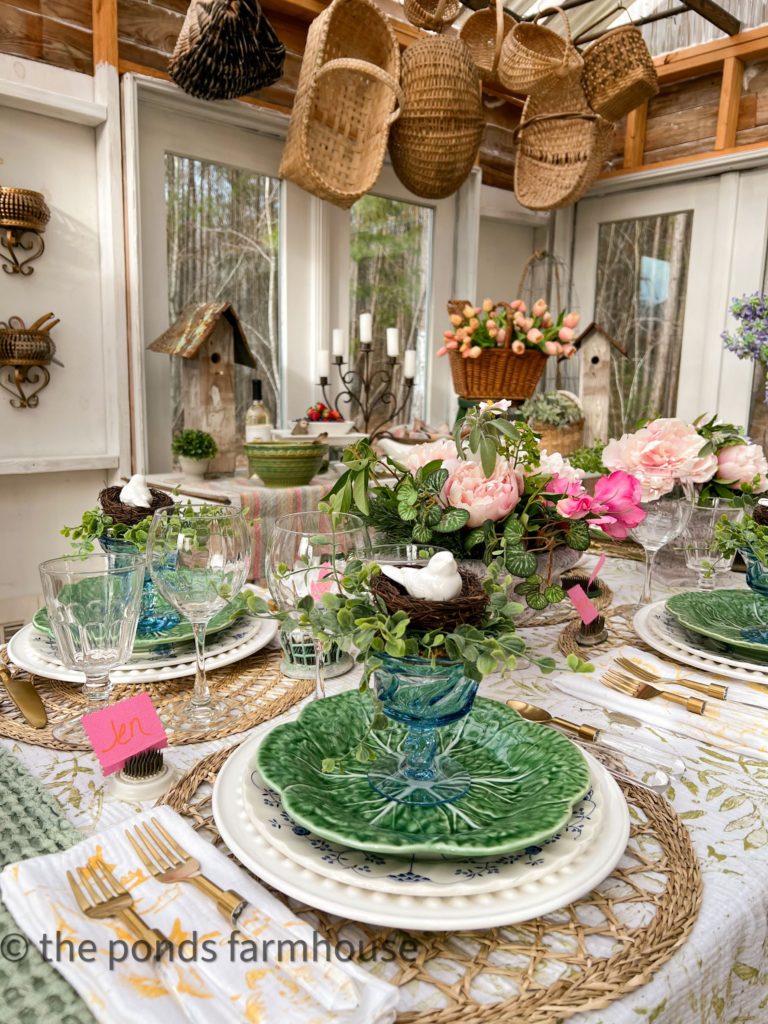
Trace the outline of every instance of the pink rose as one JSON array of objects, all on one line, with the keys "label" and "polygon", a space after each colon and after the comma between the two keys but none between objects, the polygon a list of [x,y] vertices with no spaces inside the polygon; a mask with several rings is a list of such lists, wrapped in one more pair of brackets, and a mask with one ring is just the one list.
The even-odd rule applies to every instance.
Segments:
[{"label": "pink rose", "polygon": [[633,434],[625,434],[619,439],[611,439],[603,452],[603,463],[609,469],[627,471],[639,480],[643,490],[643,501],[654,500],[672,490],[676,481],[690,479],[704,442],[693,426],[674,418],[659,418]]},{"label": "pink rose", "polygon": [[444,490],[444,497],[451,506],[468,510],[470,515],[467,525],[471,528],[480,526],[487,520],[498,521],[509,515],[516,506],[521,496],[522,486],[520,478],[507,460],[499,458],[494,471],[490,478],[486,477],[480,464],[473,461],[462,462],[453,469]]},{"label": "pink rose", "polygon": [[454,465],[458,465],[460,461],[455,443],[452,439],[447,438],[414,446],[403,461],[403,465],[413,474],[428,463],[437,459],[441,459],[450,472]]},{"label": "pink rose", "polygon": [[747,486],[760,493],[768,490],[768,463],[761,446],[754,444],[732,445],[721,449],[717,457],[717,479],[735,489],[741,489]]}]

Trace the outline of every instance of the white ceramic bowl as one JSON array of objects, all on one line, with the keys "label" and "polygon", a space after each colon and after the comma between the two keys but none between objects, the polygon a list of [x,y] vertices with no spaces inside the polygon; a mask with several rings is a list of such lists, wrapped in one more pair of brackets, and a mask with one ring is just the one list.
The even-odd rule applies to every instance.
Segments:
[{"label": "white ceramic bowl", "polygon": [[345,420],[343,421],[320,421],[308,423],[308,431],[310,436],[317,436],[326,432],[329,436],[339,436],[347,434],[354,429],[354,422]]}]

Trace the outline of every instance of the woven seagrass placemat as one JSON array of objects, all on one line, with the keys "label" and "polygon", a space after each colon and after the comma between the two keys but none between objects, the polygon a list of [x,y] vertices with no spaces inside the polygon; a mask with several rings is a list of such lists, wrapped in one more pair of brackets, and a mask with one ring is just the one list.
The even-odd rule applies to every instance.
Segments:
[{"label": "woven seagrass placemat", "polygon": [[578,646],[577,637],[580,623],[578,619],[567,624],[558,638],[558,649],[566,656],[574,652],[587,660],[625,643],[652,652],[651,648],[637,636],[633,626],[633,619],[637,609],[637,604],[626,604],[605,610],[606,627],[608,631],[608,638],[601,643],[590,646]]},{"label": "woven seagrass placemat", "polygon": [[[653,792],[621,783],[630,807],[632,826],[628,848],[618,868],[588,896],[561,910],[517,926],[464,933],[413,933],[410,947],[401,931],[349,922],[288,900],[294,911],[318,928],[332,942],[349,939],[363,961],[375,949],[393,949],[395,958],[388,966],[385,979],[419,993],[410,1003],[431,1008],[400,1014],[399,1024],[556,1024],[584,1011],[600,1009],[646,983],[685,941],[695,921],[702,895],[702,878],[687,829],[670,804]],[[208,755],[183,777],[163,799],[219,843],[210,805],[212,783],[234,747]]]},{"label": "woven seagrass placemat", "polygon": [[[237,719],[222,728],[202,732],[178,733],[173,736],[173,745],[196,743],[222,738],[245,731],[286,711],[314,689],[313,680],[297,680],[284,677],[279,669],[283,652],[270,650],[258,652],[232,665],[208,673],[208,681],[214,697],[235,698],[244,713]],[[51,728],[58,723],[84,713],[86,700],[79,686],[28,674],[40,696],[48,715],[48,727],[37,730],[27,724],[4,690],[0,686],[0,736],[58,750],[81,749],[55,739]],[[167,711],[174,702],[189,699],[194,677],[153,683],[114,685],[110,700],[115,701],[147,690],[159,712]],[[4,658],[4,650],[0,649],[0,658]]]}]

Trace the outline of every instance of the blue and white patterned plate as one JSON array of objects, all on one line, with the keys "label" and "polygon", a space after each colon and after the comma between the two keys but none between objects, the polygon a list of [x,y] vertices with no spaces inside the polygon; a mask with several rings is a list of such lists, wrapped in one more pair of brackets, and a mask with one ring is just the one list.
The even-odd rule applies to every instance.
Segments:
[{"label": "blue and white patterned plate", "polygon": [[605,770],[594,771],[590,762],[592,788],[576,807],[570,821],[545,843],[507,855],[485,858],[480,857],[424,859],[383,855],[343,846],[317,836],[293,820],[283,807],[279,796],[254,769],[254,756],[242,784],[242,792],[246,814],[260,835],[274,848],[295,863],[316,873],[356,887],[399,895],[436,896],[462,896],[495,891],[538,881],[553,872],[568,871],[567,865],[600,839],[607,800]]}]

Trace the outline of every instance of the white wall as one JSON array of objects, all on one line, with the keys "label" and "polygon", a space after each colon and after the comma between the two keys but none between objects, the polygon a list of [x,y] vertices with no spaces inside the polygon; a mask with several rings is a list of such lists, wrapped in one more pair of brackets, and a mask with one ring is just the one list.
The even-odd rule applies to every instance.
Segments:
[{"label": "white wall", "polygon": [[534,248],[534,227],[485,216],[481,216],[480,220],[476,301],[489,297],[493,299],[510,301],[517,297],[517,287],[526,262]]}]

